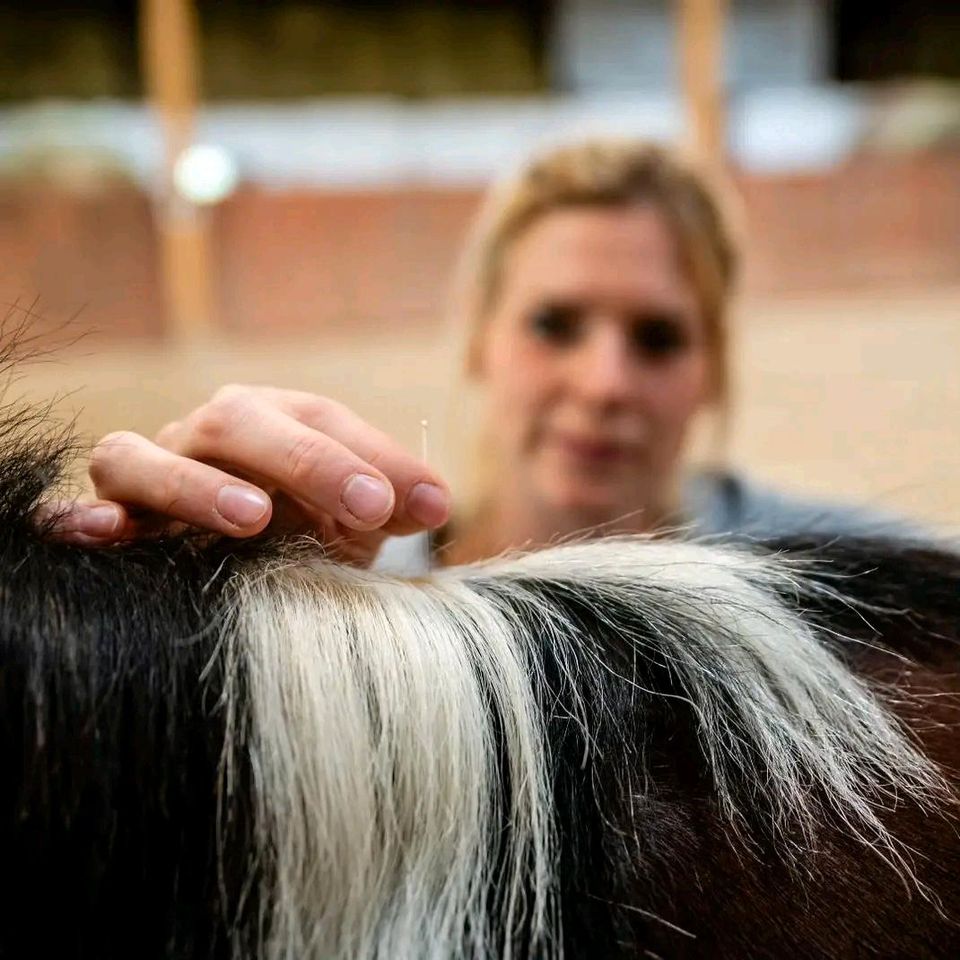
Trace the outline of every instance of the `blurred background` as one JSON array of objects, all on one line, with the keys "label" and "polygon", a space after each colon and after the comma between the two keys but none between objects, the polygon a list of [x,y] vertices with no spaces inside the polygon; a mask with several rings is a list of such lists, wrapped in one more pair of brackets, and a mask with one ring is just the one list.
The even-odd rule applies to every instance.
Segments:
[{"label": "blurred background", "polygon": [[417,450],[422,418],[431,420],[431,458],[458,485],[477,404],[460,382],[457,343],[445,318],[451,271],[484,185],[539,146],[589,133],[635,134],[687,145],[726,170],[742,195],[747,262],[736,315],[736,403],[727,459],[784,488],[860,500],[960,529],[960,5],[946,0],[319,0],[0,0],[0,311],[45,337],[78,341],[24,372],[17,389],[35,396],[57,392],[86,435],[127,427],[151,434],[229,381],[269,383],[332,394]]}]

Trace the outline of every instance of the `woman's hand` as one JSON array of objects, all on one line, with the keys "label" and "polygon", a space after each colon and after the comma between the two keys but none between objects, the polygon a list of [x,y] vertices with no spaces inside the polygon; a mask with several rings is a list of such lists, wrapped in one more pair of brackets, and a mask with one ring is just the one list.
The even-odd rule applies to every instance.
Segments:
[{"label": "woman's hand", "polygon": [[184,420],[165,425],[153,443],[133,432],[110,433],[95,447],[88,471],[98,500],[46,508],[59,513],[54,535],[83,545],[106,544],[187,525],[232,537],[248,537],[267,530],[278,533],[309,532],[339,551],[347,560],[371,561],[386,535],[400,535],[438,526],[448,520],[450,497],[445,483],[437,474],[339,402],[304,392],[252,386],[226,386]]}]

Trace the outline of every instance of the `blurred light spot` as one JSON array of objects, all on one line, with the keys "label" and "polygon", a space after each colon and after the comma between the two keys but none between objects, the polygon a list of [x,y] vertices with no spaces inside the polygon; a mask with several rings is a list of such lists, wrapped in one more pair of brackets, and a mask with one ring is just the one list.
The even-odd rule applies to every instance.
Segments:
[{"label": "blurred light spot", "polygon": [[173,180],[176,190],[186,199],[197,204],[214,204],[223,200],[233,192],[238,183],[238,168],[232,157],[220,147],[209,145],[193,145],[180,153],[174,165]]}]

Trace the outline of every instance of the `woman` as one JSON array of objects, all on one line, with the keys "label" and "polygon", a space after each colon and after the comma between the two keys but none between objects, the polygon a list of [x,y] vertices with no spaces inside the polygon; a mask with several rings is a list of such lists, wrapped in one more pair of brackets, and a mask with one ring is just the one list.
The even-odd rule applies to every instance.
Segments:
[{"label": "woman", "polygon": [[[234,537],[247,537],[265,531],[310,530],[353,561],[370,562],[388,537],[444,527],[439,562],[464,562],[586,531],[647,532],[676,526],[702,533],[778,534],[826,528],[837,533],[878,529],[877,519],[848,509],[800,503],[757,489],[731,474],[684,474],[682,467],[688,429],[697,414],[711,407],[725,413],[728,401],[727,314],[739,256],[717,199],[703,177],[662,148],[635,141],[588,141],[552,150],[493,191],[477,225],[464,272],[469,374],[485,384],[489,401],[485,457],[492,477],[479,508],[448,526],[452,499],[443,478],[335,400],[283,389],[230,386],[181,421],[167,425],[153,442],[128,431],[104,437],[95,450],[89,470],[99,502],[75,506],[61,519],[62,536],[83,543],[108,543],[175,521]],[[409,571],[418,547],[393,542],[385,553]]]}]

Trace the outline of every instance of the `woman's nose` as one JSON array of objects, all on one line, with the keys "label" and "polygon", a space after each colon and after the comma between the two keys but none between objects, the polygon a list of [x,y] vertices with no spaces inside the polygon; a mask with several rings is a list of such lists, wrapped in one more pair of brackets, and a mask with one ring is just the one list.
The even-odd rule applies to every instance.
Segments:
[{"label": "woman's nose", "polygon": [[637,389],[637,372],[635,360],[622,332],[613,330],[599,330],[580,345],[569,371],[571,389],[585,400],[602,405],[613,405],[631,400]]}]

